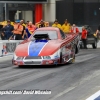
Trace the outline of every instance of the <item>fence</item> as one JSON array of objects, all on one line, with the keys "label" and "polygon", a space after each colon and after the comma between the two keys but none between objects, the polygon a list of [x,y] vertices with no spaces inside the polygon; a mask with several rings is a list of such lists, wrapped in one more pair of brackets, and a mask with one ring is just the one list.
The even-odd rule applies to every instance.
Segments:
[{"label": "fence", "polygon": [[20,41],[16,40],[18,41],[14,40],[7,41],[9,40],[1,41],[0,39],[0,56],[9,55],[9,54],[13,54],[14,50],[15,52],[16,46],[23,40],[18,40]]}]

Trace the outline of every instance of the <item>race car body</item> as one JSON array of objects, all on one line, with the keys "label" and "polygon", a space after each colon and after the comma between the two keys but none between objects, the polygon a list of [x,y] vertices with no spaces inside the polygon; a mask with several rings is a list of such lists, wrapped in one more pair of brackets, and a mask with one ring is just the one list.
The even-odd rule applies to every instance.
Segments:
[{"label": "race car body", "polygon": [[16,47],[14,54],[13,59],[12,61],[14,65],[46,65],[59,64],[63,64],[68,62],[73,63],[73,62],[75,59],[75,53],[78,53],[79,49],[79,35],[78,33],[74,34],[75,33],[69,33],[71,34],[65,35],[59,28],[51,27],[43,27],[45,28],[40,28],[35,31],[33,36],[32,34],[27,40],[25,40]]}]

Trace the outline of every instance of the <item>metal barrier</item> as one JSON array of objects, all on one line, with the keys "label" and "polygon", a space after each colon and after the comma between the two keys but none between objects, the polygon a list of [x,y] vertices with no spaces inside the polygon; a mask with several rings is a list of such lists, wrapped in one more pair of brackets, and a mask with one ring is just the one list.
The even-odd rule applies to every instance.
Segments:
[{"label": "metal barrier", "polygon": [[[7,41],[9,40],[3,40],[5,41],[0,40],[0,56],[11,55],[13,54],[18,44],[24,40],[13,40]],[[100,48],[100,40],[97,44],[97,48]],[[92,48],[90,47],[92,46],[88,45],[89,48]]]},{"label": "metal barrier", "polygon": [[3,56],[13,54],[15,50],[17,45],[21,42],[24,40],[13,40],[7,41],[9,40],[3,40],[5,41],[0,40],[0,56]]}]

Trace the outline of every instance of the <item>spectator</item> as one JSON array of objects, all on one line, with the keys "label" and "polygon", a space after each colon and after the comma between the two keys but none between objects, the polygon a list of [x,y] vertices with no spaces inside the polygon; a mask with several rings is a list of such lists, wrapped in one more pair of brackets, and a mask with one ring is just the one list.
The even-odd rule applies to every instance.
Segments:
[{"label": "spectator", "polygon": [[0,35],[2,40],[5,40],[5,38],[3,30],[4,26],[2,25],[0,25]]},{"label": "spectator", "polygon": [[65,33],[69,33],[71,29],[70,22],[69,24],[67,19],[66,19],[64,24],[62,26],[62,31]]},{"label": "spectator", "polygon": [[29,23],[29,21],[26,22],[26,27],[28,27]]},{"label": "spectator", "polygon": [[14,28],[11,24],[10,19],[9,21],[8,19],[7,24],[3,29],[3,31],[5,39],[9,39],[13,34],[13,32],[11,32],[15,29]]},{"label": "spectator", "polygon": [[33,34],[36,29],[36,26],[32,24],[32,22],[30,20],[28,27],[27,26],[26,31],[28,35],[29,38],[31,34]]},{"label": "spectator", "polygon": [[73,26],[71,28],[71,33],[79,33],[79,30],[75,24],[73,24]]},{"label": "spectator", "polygon": [[22,35],[22,39],[26,38],[25,37],[25,36],[28,37],[25,29],[25,25],[24,20],[21,20],[20,23],[23,27]]},{"label": "spectator", "polygon": [[23,27],[20,23],[19,21],[16,21],[14,25],[14,31],[13,32],[15,36],[15,40],[22,40],[22,37]]},{"label": "spectator", "polygon": [[42,20],[41,20],[38,27],[41,28],[42,27],[46,27],[45,22]]},{"label": "spectator", "polygon": [[48,27],[49,26],[49,22],[46,22],[42,20],[39,22],[35,23],[35,26],[38,28],[44,27]]},{"label": "spectator", "polygon": [[54,21],[54,25],[53,23],[52,27],[56,27],[62,30],[61,23],[60,25],[57,19]]},{"label": "spectator", "polygon": [[82,33],[81,37],[84,47],[84,49],[87,49],[87,31],[83,25],[82,29]]},{"label": "spectator", "polygon": [[38,27],[38,23],[35,23],[36,29],[40,28]]},{"label": "spectator", "polygon": [[34,26],[30,20],[28,27],[29,30],[32,34],[35,30],[36,28],[35,24]]},{"label": "spectator", "polygon": [[49,27],[49,22],[45,22],[45,26],[48,27]]}]

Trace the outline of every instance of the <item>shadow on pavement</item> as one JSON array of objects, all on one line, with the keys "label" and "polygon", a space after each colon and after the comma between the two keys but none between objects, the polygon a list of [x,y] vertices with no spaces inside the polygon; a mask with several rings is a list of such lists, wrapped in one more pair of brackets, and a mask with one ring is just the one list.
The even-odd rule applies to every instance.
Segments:
[{"label": "shadow on pavement", "polygon": [[16,66],[16,68],[20,69],[18,68],[23,69],[33,69],[34,68],[35,69],[46,68],[44,69],[48,68],[46,69],[51,68],[55,68],[64,67],[66,65],[70,65],[68,64],[61,64],[57,65],[28,65],[24,66],[26,65],[22,66]]}]

